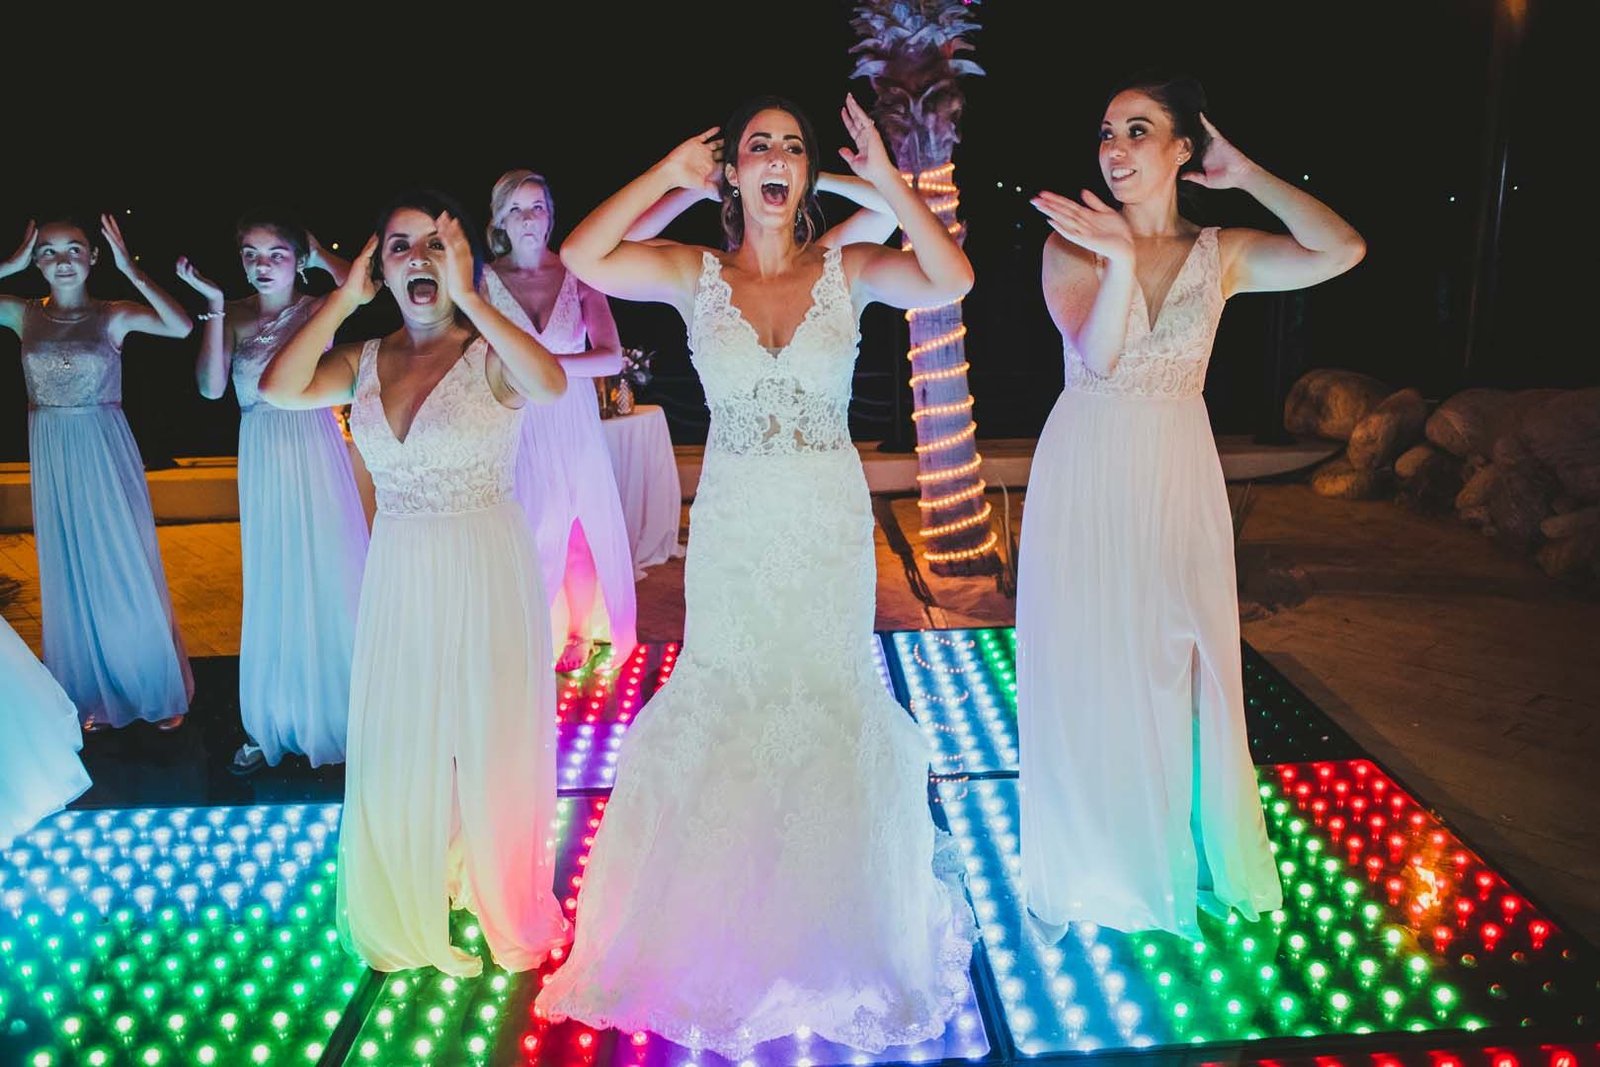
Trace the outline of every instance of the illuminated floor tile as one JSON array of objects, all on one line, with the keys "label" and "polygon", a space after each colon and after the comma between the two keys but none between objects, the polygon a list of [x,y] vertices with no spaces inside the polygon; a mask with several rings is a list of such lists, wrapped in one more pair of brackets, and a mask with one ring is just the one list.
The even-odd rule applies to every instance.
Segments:
[{"label": "illuminated floor tile", "polygon": [[335,843],[338,807],[288,806],[67,812],[48,820],[0,855],[0,1047],[0,1062],[46,1065],[315,1063],[365,970],[340,949],[333,927]]},{"label": "illuminated floor tile", "polygon": [[[1289,904],[1257,924],[1202,919],[1203,943],[1075,926],[1058,946],[1042,945],[1018,919],[1014,631],[1003,628],[875,635],[878,671],[935,744],[938,809],[967,851],[970,890],[984,931],[972,994],[946,1040],[873,1058],[814,1039],[771,1042],[758,1049],[751,1065],[1059,1059],[1080,1062],[1089,1049],[1166,1063],[1280,1067],[1573,1067],[1600,1062],[1600,963],[1591,947],[1579,942],[1360,754],[1353,741],[1251,648],[1243,647],[1249,737]],[[0,857],[0,1063],[63,1064],[580,1064],[587,1067],[730,1067],[715,1054],[694,1054],[659,1037],[547,1024],[530,1011],[542,976],[490,972],[468,982],[425,971],[378,978],[344,955],[331,933],[337,804],[71,812],[51,820]],[[677,645],[643,645],[623,664],[602,658],[560,682],[561,884],[569,913],[625,730],[677,663]],[[456,915],[458,941],[475,944],[471,915]]]},{"label": "illuminated floor tile", "polygon": [[[432,1063],[499,1064],[537,1060],[545,1031],[536,1025],[529,1009],[545,972],[509,973],[493,965],[470,914],[459,911],[452,916],[453,940],[464,948],[485,958],[485,973],[473,979],[457,979],[428,968],[388,975],[353,1044],[348,1062],[356,1064]],[[558,884],[564,891],[563,903],[569,916],[576,910],[576,878],[586,860],[606,800],[598,797],[569,797],[559,801],[556,829],[558,845]]]},{"label": "illuminated floor tile", "polygon": [[1358,744],[1290,683],[1258,652],[1248,644],[1242,644],[1247,731],[1253,760],[1258,764],[1314,760],[1349,759],[1366,755]]},{"label": "illuminated floor tile", "polygon": [[[894,632],[888,635],[904,700],[935,747],[934,774],[945,777],[1018,773],[1019,765],[1017,727],[1016,636],[1013,628]],[[1247,644],[1243,649],[1247,725],[1253,758],[1258,763],[1313,759],[1353,758],[1362,754],[1358,746]]]},{"label": "illuminated floor tile", "polygon": [[607,790],[613,785],[617,755],[627,729],[642,706],[670,676],[678,658],[678,644],[640,644],[625,663],[612,663],[609,650],[579,671],[558,677],[558,788],[562,793]]},{"label": "illuminated floor tile", "polygon": [[[1285,885],[1286,908],[1255,923],[1201,917],[1205,940],[1193,943],[1165,934],[1130,935],[1076,923],[1056,946],[1043,944],[1020,915],[1017,784],[1012,778],[943,783],[939,795],[947,820],[968,854],[970,884],[1011,1036],[1024,1055],[1339,1035],[1387,1035],[1397,1039],[1438,1030],[1472,1042],[1471,1030],[1500,1035],[1531,1027],[1578,1031],[1593,1025],[1600,970],[1587,947],[1575,942],[1368,762],[1345,761],[1261,769],[1268,823]],[[1353,841],[1380,834],[1379,856]],[[1366,829],[1352,837],[1351,823],[1360,817]]]},{"label": "illuminated floor tile", "polygon": [[[680,653],[678,644],[641,644],[624,664],[611,663],[608,651],[578,672],[558,677],[558,788],[564,795],[608,791],[614,783],[617,756],[626,731],[641,708],[670,676]],[[890,671],[879,636],[871,636],[871,648],[880,678],[888,692],[895,693]]]},{"label": "illuminated floor tile", "polygon": [[933,771],[940,778],[1016,771],[1018,766],[1014,629],[998,629],[898,632],[889,635],[907,706],[922,727],[934,749]]},{"label": "illuminated floor tile", "polygon": [[[553,967],[536,973],[510,974],[492,966],[485,957],[486,973],[474,979],[453,979],[430,969],[389,975],[353,1046],[352,1063],[428,1062],[472,1064],[597,1062],[645,1067],[720,1066],[729,1062],[711,1052],[694,1053],[653,1034],[600,1031],[571,1021],[553,1025],[533,1014],[534,996]],[[576,879],[586,860],[606,802],[601,798],[579,797],[560,801],[558,882],[569,890],[564,903],[570,915],[575,909]],[[894,1059],[915,1062],[982,1059],[990,1050],[975,995],[969,988],[968,1001],[945,1038],[896,1052]],[[765,1065],[870,1063],[857,1051],[815,1038],[772,1041],[759,1047],[750,1062]],[[483,948],[469,916],[457,912],[454,926],[456,943],[482,954]]]}]

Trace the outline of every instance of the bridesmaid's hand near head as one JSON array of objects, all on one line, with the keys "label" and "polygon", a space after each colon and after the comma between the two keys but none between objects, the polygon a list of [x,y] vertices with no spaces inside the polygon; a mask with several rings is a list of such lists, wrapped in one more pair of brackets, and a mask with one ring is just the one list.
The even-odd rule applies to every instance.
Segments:
[{"label": "bridesmaid's hand near head", "polygon": [[372,300],[382,286],[381,274],[375,277],[374,259],[379,239],[377,233],[369,237],[352,263],[344,281],[330,298],[339,301],[347,315]]},{"label": "bridesmaid's hand near head", "polygon": [[134,261],[117,221],[112,213],[102,213],[101,218],[102,233],[111,251],[114,264],[121,273],[128,276],[135,268]]},{"label": "bridesmaid's hand near head", "polygon": [[175,266],[175,271],[179,279],[187,284],[207,300],[208,306],[214,308],[219,307],[225,302],[225,296],[221,287],[200,273],[188,257],[180,255]]},{"label": "bridesmaid's hand near head", "polygon": [[1081,191],[1082,202],[1044,190],[1029,202],[1042,213],[1053,230],[1066,240],[1112,262],[1132,264],[1134,256],[1132,231],[1123,216],[1087,189]]},{"label": "bridesmaid's hand near head", "polygon": [[711,127],[679,144],[656,166],[671,179],[674,188],[717,191],[723,145],[718,127]]},{"label": "bridesmaid's hand near head", "polygon": [[1224,189],[1237,188],[1244,184],[1257,169],[1257,165],[1223,136],[1202,112],[1198,117],[1210,136],[1201,162],[1202,170],[1182,172],[1179,177],[1210,189]]},{"label": "bridesmaid's hand near head", "polygon": [[446,292],[452,302],[459,307],[469,295],[475,295],[477,291],[474,282],[474,262],[471,246],[459,221],[447,212],[443,212],[435,218],[439,238],[444,247],[445,260],[442,281]]}]

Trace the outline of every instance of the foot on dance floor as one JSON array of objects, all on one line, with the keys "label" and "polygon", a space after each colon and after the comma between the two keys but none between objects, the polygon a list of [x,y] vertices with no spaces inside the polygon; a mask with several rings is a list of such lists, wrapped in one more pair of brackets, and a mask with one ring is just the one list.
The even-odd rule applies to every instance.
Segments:
[{"label": "foot on dance floor", "polygon": [[266,765],[265,757],[262,748],[252,742],[246,741],[236,752],[230,765],[230,771],[236,775],[243,776],[251,774]]},{"label": "foot on dance floor", "polygon": [[572,635],[568,640],[560,656],[556,662],[555,669],[558,673],[570,673],[583,667],[593,656],[596,649],[595,642],[581,635]]}]

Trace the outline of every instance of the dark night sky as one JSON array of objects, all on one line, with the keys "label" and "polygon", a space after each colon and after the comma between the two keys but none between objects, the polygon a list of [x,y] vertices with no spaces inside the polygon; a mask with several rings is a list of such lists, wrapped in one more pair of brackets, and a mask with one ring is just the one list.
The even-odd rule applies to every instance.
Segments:
[{"label": "dark night sky", "polygon": [[[1403,0],[1389,4],[1301,3],[1079,4],[1063,0],[989,0],[973,9],[983,28],[970,39],[988,75],[963,81],[969,98],[955,163],[978,283],[965,306],[981,436],[1033,436],[1060,386],[1060,345],[1038,295],[1038,252],[1047,230],[1026,199],[1036,189],[1098,188],[1093,137],[1109,83],[1148,62],[1180,66],[1206,83],[1212,119],[1239,147],[1282,176],[1299,179],[1364,232],[1370,256],[1357,270],[1294,301],[1240,296],[1225,316],[1206,393],[1220,431],[1251,431],[1271,420],[1275,402],[1267,324],[1274,307],[1295,315],[1286,374],[1317,365],[1355,366],[1439,396],[1463,384],[1580,384],[1597,380],[1593,362],[1538,355],[1559,350],[1560,319],[1538,313],[1568,292],[1544,249],[1557,206],[1547,197],[1559,162],[1534,150],[1568,129],[1542,111],[1564,69],[1554,59],[1576,5],[1532,0],[1529,33],[1513,83],[1512,200],[1507,210],[1498,325],[1491,357],[1464,373],[1459,333],[1485,155],[1490,0]],[[231,245],[233,217],[258,201],[290,204],[324,241],[357,248],[386,195],[412,183],[446,188],[481,215],[494,177],[511,166],[532,166],[552,180],[559,233],[683,138],[717,122],[743,97],[763,91],[788,95],[810,112],[826,150],[843,142],[836,111],[846,88],[870,100],[865,82],[850,83],[850,2],[808,0],[786,4],[530,4],[484,14],[456,4],[424,22],[364,4],[365,26],[333,32],[302,18],[292,41],[228,39],[222,28],[247,9],[214,7],[137,24],[138,37],[166,31],[167,44],[133,46],[136,24],[63,27],[7,15],[9,126],[0,211],[0,242],[15,242],[27,218],[56,209],[121,211],[129,243],[151,275],[196,311],[199,300],[171,274],[174,257],[187,252],[234,297],[246,291]],[[197,397],[189,370],[195,342],[134,338],[127,347],[126,410],[148,458],[232,452],[237,411]],[[624,343],[658,350],[655,398],[667,404],[679,440],[699,440],[701,414],[677,316],[666,308],[615,303]],[[895,313],[869,310],[858,380],[857,437],[883,438],[893,375],[900,375]],[[0,461],[25,458],[25,408],[13,334],[0,334]],[[1197,221],[1271,225],[1242,193],[1205,194]],[[715,240],[711,208],[702,205],[671,233],[692,240]],[[127,292],[106,259],[90,284],[103,297]],[[34,272],[0,281],[5,292],[36,295],[43,283]],[[364,330],[388,324],[376,306]],[[81,93],[96,101],[91,109],[68,103]]]}]

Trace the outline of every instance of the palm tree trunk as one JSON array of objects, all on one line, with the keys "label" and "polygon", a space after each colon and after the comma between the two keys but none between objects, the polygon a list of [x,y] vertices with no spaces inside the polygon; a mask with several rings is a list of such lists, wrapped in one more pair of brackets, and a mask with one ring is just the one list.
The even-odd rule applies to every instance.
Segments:
[{"label": "palm tree trunk", "polygon": [[[961,301],[941,306],[909,310],[911,379],[917,442],[919,506],[922,518],[923,556],[935,574],[948,576],[994,574],[1000,570],[984,482],[979,473],[981,458],[975,447],[976,427],[972,414],[973,400],[968,386]],[[959,192],[953,181],[953,163],[948,162],[906,178],[945,225],[960,239],[962,235],[956,216]]]}]

